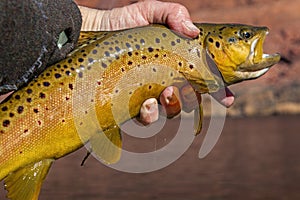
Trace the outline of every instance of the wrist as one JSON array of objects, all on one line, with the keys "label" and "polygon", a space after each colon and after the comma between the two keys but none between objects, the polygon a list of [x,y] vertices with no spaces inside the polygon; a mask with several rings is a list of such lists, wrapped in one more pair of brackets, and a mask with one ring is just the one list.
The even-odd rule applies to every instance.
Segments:
[{"label": "wrist", "polygon": [[81,31],[101,31],[102,29],[103,28],[101,26],[103,17],[107,11],[108,13],[109,11],[90,8],[83,6],[78,6],[82,16],[82,22]]}]

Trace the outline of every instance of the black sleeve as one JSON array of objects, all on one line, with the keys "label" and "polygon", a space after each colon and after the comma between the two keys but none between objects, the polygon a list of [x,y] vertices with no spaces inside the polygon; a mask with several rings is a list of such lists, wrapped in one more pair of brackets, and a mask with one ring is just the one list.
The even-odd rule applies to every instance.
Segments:
[{"label": "black sleeve", "polygon": [[81,14],[76,4],[71,0],[0,0],[0,25],[1,29],[0,34],[0,95],[12,90],[16,90],[25,84],[31,79],[39,74],[48,66],[64,58],[75,46],[79,36],[81,25]]}]

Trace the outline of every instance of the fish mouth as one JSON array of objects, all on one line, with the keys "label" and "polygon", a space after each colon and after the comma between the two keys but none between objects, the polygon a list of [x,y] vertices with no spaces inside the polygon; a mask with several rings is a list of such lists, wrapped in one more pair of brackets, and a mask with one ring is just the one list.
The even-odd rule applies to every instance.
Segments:
[{"label": "fish mouth", "polygon": [[263,44],[266,36],[269,32],[267,28],[265,28],[265,31],[260,34],[255,38],[253,40],[250,47],[250,52],[248,57],[246,61],[240,65],[238,67],[236,72],[238,76],[239,77],[245,80],[246,79],[252,79],[257,78],[261,76],[267,72],[272,66],[280,61],[280,56],[278,53],[272,54],[267,54],[263,53]]}]

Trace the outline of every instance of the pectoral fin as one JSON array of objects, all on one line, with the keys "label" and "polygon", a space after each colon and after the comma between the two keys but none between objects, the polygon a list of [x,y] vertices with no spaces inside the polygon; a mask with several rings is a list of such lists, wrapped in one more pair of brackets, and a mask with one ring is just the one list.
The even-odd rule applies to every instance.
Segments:
[{"label": "pectoral fin", "polygon": [[121,150],[122,144],[120,130],[118,126],[114,126],[116,127],[110,128],[108,129],[103,132],[96,134],[90,139],[91,149],[94,154],[105,163],[108,164],[112,164],[118,162],[120,158],[121,154]]},{"label": "pectoral fin", "polygon": [[198,108],[194,110],[194,134],[197,135],[201,132],[202,128],[203,115],[203,111],[202,104],[201,105],[200,103]]},{"label": "pectoral fin", "polygon": [[43,180],[44,180],[50,168],[52,163],[55,160],[51,159],[46,159],[33,164],[29,165],[9,174],[4,180],[5,184],[5,188],[8,192],[7,197],[12,200],[37,200],[39,195]]}]

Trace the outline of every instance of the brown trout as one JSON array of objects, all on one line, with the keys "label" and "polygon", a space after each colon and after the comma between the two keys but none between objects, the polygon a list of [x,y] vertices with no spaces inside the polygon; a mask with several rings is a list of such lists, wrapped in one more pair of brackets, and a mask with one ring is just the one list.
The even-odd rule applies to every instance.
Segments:
[{"label": "brown trout", "polygon": [[[179,87],[184,80],[188,81],[197,93],[208,93],[215,92],[225,86],[245,80],[258,78],[267,72],[269,68],[280,60],[280,56],[276,54],[271,55],[263,53],[263,42],[269,30],[265,27],[257,27],[235,24],[196,24],[200,31],[199,36],[195,39],[184,38],[162,25],[154,25],[126,30],[110,32],[93,32],[83,33],[77,48],[64,60],[48,68],[25,87],[16,92],[8,99],[0,105],[0,180],[4,180],[8,198],[27,200],[38,199],[39,192],[42,184],[53,161],[66,155],[82,147],[84,143],[91,141],[91,150],[96,152],[106,163],[116,163],[120,157],[121,149],[121,138],[120,131],[118,126],[127,120],[138,115],[142,103],[147,99],[153,97],[158,98],[163,89],[170,85],[175,85]],[[207,64],[207,59],[212,59],[217,67],[213,68]],[[197,131],[202,127],[199,121]]]}]

